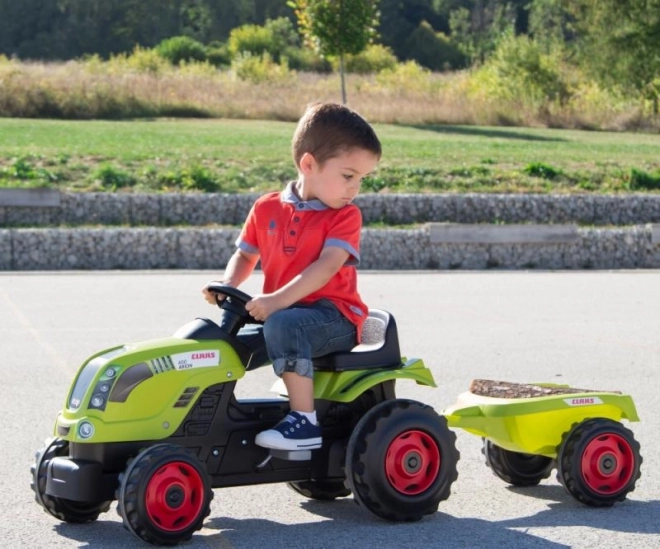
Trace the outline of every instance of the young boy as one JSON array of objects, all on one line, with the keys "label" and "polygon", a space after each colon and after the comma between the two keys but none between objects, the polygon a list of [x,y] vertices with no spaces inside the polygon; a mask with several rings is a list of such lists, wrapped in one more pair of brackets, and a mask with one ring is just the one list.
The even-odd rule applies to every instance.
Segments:
[{"label": "young boy", "polygon": [[[290,413],[276,426],[257,435],[255,442],[262,447],[285,450],[314,449],[322,446],[321,430],[318,425],[314,406],[312,358],[354,347],[360,340],[362,324],[368,312],[358,293],[356,265],[359,261],[359,246],[362,221],[360,210],[352,202],[359,192],[362,179],[374,170],[381,156],[381,145],[372,127],[357,113],[340,104],[324,103],[310,106],[299,121],[292,140],[292,152],[298,175],[282,192],[265,194],[254,203],[237,242],[237,250],[229,260],[222,281],[236,288],[252,273],[259,258],[264,276],[263,293],[254,296],[246,308],[254,319],[264,322],[263,332],[268,354],[276,374],[283,378],[290,401]],[[216,296],[204,288],[203,292],[208,303],[216,304]]]}]

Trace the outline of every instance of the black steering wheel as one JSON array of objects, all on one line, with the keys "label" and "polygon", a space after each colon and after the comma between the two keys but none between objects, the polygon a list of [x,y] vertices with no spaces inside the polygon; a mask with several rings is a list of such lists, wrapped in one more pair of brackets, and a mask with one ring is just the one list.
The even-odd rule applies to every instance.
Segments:
[{"label": "black steering wheel", "polygon": [[208,290],[216,294],[224,295],[225,299],[221,300],[216,298],[217,303],[222,312],[220,323],[220,327],[229,333],[235,335],[241,327],[247,324],[262,324],[264,323],[253,318],[245,308],[246,304],[253,298],[250,295],[238,289],[219,282],[210,282],[207,286]]}]

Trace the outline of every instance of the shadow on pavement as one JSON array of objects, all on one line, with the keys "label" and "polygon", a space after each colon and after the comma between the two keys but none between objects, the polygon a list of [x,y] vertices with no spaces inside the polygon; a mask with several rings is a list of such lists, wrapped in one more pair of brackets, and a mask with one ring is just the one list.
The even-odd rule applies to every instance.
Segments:
[{"label": "shadow on pavement", "polygon": [[[474,518],[458,518],[439,512],[416,523],[392,523],[381,520],[359,507],[350,498],[332,502],[302,501],[300,506],[316,518],[312,522],[293,525],[259,518],[237,519],[226,517],[212,517],[206,520],[204,530],[195,534],[185,547],[225,547],[253,549],[279,547],[295,548],[330,547],[372,548],[441,546],[446,549],[470,547],[492,547],[553,549],[569,547],[520,530],[532,528],[586,526],[603,530],[648,534],[660,534],[660,523],[652,519],[660,514],[660,501],[642,502],[629,500],[609,508],[590,508],[570,499],[560,487],[538,487],[531,490],[512,489],[512,491],[550,500],[562,500],[550,503],[547,509],[533,515],[501,521],[491,521]],[[78,541],[81,547],[127,548],[147,546],[115,521],[101,521],[80,525],[58,524],[53,527],[60,536]]]}]

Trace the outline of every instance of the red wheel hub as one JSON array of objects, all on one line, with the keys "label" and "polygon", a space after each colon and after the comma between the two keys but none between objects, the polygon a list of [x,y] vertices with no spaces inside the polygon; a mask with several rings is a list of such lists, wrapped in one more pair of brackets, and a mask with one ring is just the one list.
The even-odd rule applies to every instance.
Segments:
[{"label": "red wheel hub", "polygon": [[590,489],[599,494],[606,495],[613,494],[625,488],[633,475],[634,465],[634,453],[629,443],[622,437],[613,433],[606,433],[596,437],[588,443],[582,456],[581,465],[582,474],[587,485]]},{"label": "red wheel hub", "polygon": [[189,527],[198,519],[204,502],[204,482],[194,467],[184,462],[171,462],[158,469],[149,480],[146,489],[145,497],[146,509],[150,519],[160,528],[165,531],[172,532],[180,531]]},{"label": "red wheel hub", "polygon": [[411,496],[419,494],[428,489],[436,479],[440,470],[441,458],[440,451],[436,442],[431,436],[424,432],[416,430],[409,430],[399,435],[390,444],[385,457],[385,472],[392,486],[400,493]]}]

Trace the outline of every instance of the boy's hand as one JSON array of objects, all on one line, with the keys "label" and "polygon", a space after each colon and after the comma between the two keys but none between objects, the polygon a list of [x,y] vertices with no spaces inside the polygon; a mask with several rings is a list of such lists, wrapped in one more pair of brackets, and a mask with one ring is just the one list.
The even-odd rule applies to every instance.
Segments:
[{"label": "boy's hand", "polygon": [[[209,304],[213,305],[217,305],[219,301],[224,301],[225,295],[210,291],[207,285],[202,288],[202,293],[205,299]],[[218,282],[223,283],[222,281],[211,281],[218,283]]]},{"label": "boy's hand", "polygon": [[282,308],[276,295],[265,295],[261,294],[253,297],[253,299],[246,304],[246,309],[252,317],[256,320],[263,322],[273,313]]}]

